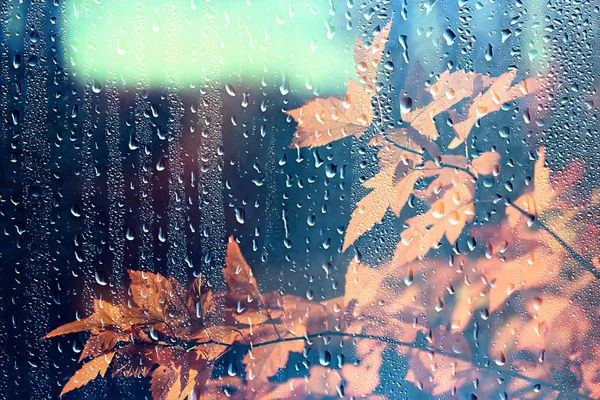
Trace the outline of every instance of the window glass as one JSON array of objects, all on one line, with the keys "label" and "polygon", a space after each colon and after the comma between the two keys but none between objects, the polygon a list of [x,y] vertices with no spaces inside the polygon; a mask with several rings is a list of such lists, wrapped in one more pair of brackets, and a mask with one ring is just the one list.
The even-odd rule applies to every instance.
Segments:
[{"label": "window glass", "polygon": [[319,399],[600,399],[599,313],[600,241],[598,166],[598,3],[582,0],[303,0],[96,0],[14,1],[0,1],[0,268],[0,392],[5,399]]}]

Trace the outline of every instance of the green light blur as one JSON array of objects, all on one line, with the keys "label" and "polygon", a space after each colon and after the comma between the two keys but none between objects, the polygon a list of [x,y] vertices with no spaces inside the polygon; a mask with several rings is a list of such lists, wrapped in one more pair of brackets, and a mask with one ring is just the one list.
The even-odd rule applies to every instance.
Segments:
[{"label": "green light blur", "polygon": [[111,74],[130,85],[141,79],[152,85],[167,84],[175,75],[181,82],[196,83],[218,78],[225,82],[242,79],[251,82],[266,81],[271,84],[281,85],[284,78],[293,90],[314,89],[329,91],[342,87],[349,76],[354,76],[352,53],[355,32],[347,30],[344,13],[350,12],[345,2],[322,0],[301,1],[293,0],[188,0],[184,1],[148,0],[131,1],[115,0],[71,0],[65,22],[67,37],[66,55],[77,74],[104,81]]}]

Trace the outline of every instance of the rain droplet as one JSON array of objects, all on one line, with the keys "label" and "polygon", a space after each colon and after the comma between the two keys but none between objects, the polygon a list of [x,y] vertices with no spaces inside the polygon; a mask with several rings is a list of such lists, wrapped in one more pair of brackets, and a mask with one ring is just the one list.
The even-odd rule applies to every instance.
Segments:
[{"label": "rain droplet", "polygon": [[436,300],[434,308],[436,312],[438,312],[442,311],[443,307],[444,307],[444,303],[440,297],[437,297]]},{"label": "rain droplet", "polygon": [[108,276],[105,270],[96,270],[95,273],[95,279],[98,284],[102,286],[106,286],[108,282]]},{"label": "rain droplet", "polygon": [[445,213],[445,205],[443,201],[437,201],[432,208],[432,216],[437,219],[439,219],[443,217]]},{"label": "rain droplet", "polygon": [[165,169],[166,165],[166,159],[163,157],[161,157],[158,161],[156,165],[156,170],[159,172],[163,171]]},{"label": "rain droplet", "polygon": [[240,207],[236,207],[234,211],[235,211],[235,215],[236,221],[240,224],[244,224],[245,222],[245,211],[244,209]]},{"label": "rain droplet", "polygon": [[94,79],[92,85],[92,91],[97,94],[101,92],[103,87],[101,83],[98,80]]},{"label": "rain droplet", "polygon": [[126,231],[126,238],[127,240],[132,241],[135,239],[135,231],[133,228],[129,227],[128,227]]},{"label": "rain droplet", "polygon": [[488,43],[488,44],[484,53],[484,57],[487,62],[491,61],[493,57],[493,49],[492,45]]},{"label": "rain droplet", "polygon": [[235,97],[237,93],[236,92],[235,88],[230,84],[226,84],[225,88],[227,93],[231,96],[234,97]]},{"label": "rain droplet", "polygon": [[456,34],[450,29],[446,29],[443,34],[443,38],[445,39],[447,45],[449,46],[453,44],[455,42],[456,38]]},{"label": "rain droplet", "polygon": [[499,355],[495,360],[496,365],[501,366],[503,366],[506,362],[505,354],[501,351]]},{"label": "rain droplet", "polygon": [[71,208],[71,214],[75,217],[77,218],[81,216],[81,210],[78,204],[74,204]]},{"label": "rain droplet", "polygon": [[331,362],[331,357],[332,359],[330,352],[327,350],[321,350],[319,356],[319,363],[323,366],[328,366]]}]

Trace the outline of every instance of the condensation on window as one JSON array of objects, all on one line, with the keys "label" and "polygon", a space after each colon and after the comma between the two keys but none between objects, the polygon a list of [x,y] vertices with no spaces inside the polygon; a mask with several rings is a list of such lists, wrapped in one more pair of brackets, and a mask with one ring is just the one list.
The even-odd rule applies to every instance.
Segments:
[{"label": "condensation on window", "polygon": [[310,0],[92,0],[10,1],[0,2],[0,268],[0,395],[2,399],[373,399],[600,399],[600,321],[597,307],[600,275],[598,55],[600,6],[586,0]]}]

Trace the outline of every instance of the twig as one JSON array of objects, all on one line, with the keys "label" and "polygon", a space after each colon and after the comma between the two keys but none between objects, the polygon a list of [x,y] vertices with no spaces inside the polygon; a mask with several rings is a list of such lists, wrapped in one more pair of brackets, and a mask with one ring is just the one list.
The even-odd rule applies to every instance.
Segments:
[{"label": "twig", "polygon": [[432,161],[441,168],[450,168],[464,172],[471,176],[475,181],[479,178],[474,174],[467,168],[443,162],[431,156],[431,155],[427,149],[425,149],[421,152],[417,151],[401,145],[397,143],[391,139],[385,134],[381,135],[387,142],[400,149],[407,152],[421,156],[422,156],[425,161]]},{"label": "twig", "polygon": [[518,206],[511,202],[509,205],[518,211],[525,216],[533,219],[534,223],[535,223],[542,229],[552,236],[571,256],[577,262],[589,272],[593,274],[595,278],[600,280],[600,271],[598,271],[590,261],[586,259],[578,253],[565,241],[556,233],[549,228],[545,223],[538,218],[530,214]]},{"label": "twig", "polygon": [[394,146],[398,148],[407,152],[421,156],[425,158],[425,154],[430,154],[427,152],[420,152],[401,145],[397,143],[388,137],[386,133],[383,133],[382,136],[385,140]]}]

